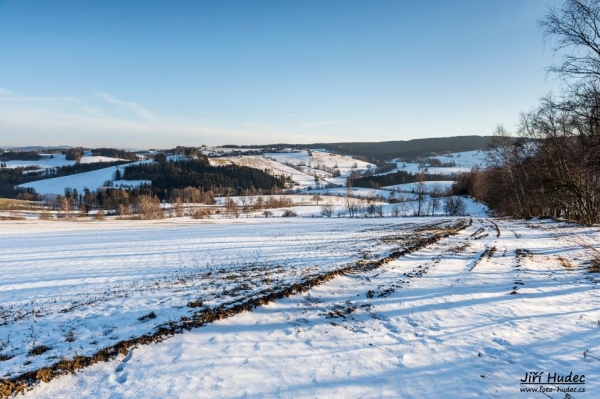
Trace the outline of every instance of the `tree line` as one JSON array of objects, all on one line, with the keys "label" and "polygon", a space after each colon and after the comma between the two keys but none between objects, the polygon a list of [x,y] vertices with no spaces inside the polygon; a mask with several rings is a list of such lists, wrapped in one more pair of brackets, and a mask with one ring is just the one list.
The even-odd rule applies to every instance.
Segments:
[{"label": "tree line", "polygon": [[112,158],[117,158],[125,160],[135,161],[138,160],[138,156],[134,153],[126,150],[122,150],[113,148],[96,148],[91,150],[92,156],[102,156]]},{"label": "tree line", "polygon": [[348,183],[351,186],[377,189],[382,187],[401,184],[418,182],[421,179],[428,181],[443,181],[452,180],[452,175],[432,174],[417,174],[405,171],[400,171],[381,175],[374,175],[351,178]]},{"label": "tree line", "polygon": [[38,152],[34,151],[4,151],[0,153],[0,161],[6,162],[16,160],[31,160],[35,161],[41,159],[41,157]]}]

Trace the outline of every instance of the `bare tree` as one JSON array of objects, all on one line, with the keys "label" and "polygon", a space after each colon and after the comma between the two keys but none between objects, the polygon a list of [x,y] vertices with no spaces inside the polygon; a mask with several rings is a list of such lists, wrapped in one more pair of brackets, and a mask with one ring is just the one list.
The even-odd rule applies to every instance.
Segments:
[{"label": "bare tree", "polygon": [[454,216],[462,216],[466,214],[466,206],[462,197],[450,196],[446,198],[444,205],[444,209],[447,215]]},{"label": "bare tree", "polygon": [[237,202],[233,199],[229,197],[228,196],[225,200],[225,216],[228,218],[235,217],[239,217],[239,208]]},{"label": "bare tree", "polygon": [[525,189],[521,180],[517,178],[515,168],[519,161],[515,150],[514,141],[510,134],[502,125],[498,125],[494,133],[488,154],[488,160],[489,164],[498,168],[506,173],[506,181],[511,194],[514,199],[517,208],[515,213],[522,217],[526,218],[530,217],[526,203]]},{"label": "bare tree", "polygon": [[183,217],[184,215],[184,209],[180,198],[176,198],[175,201],[175,213],[177,217]]},{"label": "bare tree", "polygon": [[61,212],[61,213],[65,219],[69,219],[70,215],[70,212],[72,208],[71,199],[71,197],[63,196],[58,195],[57,198],[59,204],[59,208]]},{"label": "bare tree", "polygon": [[426,197],[425,178],[423,173],[419,173],[417,176],[418,182],[417,186],[415,190],[417,204],[418,206],[416,216],[422,216],[423,212],[423,208]]},{"label": "bare tree", "polygon": [[437,210],[439,210],[441,202],[441,198],[443,195],[443,191],[441,187],[438,183],[434,183],[436,184],[433,184],[429,192],[430,197],[431,213],[433,216]]},{"label": "bare tree", "polygon": [[540,22],[546,40],[551,43],[554,53],[562,53],[562,63],[548,67],[548,71],[557,74],[566,79],[573,78],[600,79],[600,3],[596,0],[566,0],[560,8],[553,7]]},{"label": "bare tree", "polygon": [[157,196],[145,195],[141,195],[136,197],[134,203],[138,214],[144,219],[160,219],[164,218],[164,213],[162,209],[160,201]]},{"label": "bare tree", "polygon": [[321,207],[321,214],[326,217],[329,218],[332,216],[333,212],[333,205],[329,204],[323,204]]}]

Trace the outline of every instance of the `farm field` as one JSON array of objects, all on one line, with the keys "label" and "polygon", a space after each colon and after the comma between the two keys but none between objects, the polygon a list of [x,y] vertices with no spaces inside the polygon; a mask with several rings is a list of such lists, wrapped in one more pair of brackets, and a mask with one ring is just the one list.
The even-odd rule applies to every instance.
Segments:
[{"label": "farm field", "polygon": [[[65,188],[77,189],[79,192],[83,192],[86,187],[91,190],[95,190],[100,187],[104,186],[105,182],[112,180],[117,169],[123,170],[125,166],[113,166],[92,171],[59,177],[44,179],[22,184],[18,187],[27,188],[33,188],[38,194],[59,194],[64,193]],[[112,183],[114,187],[132,187],[151,182],[140,180],[117,180]]]},{"label": "farm field", "polygon": [[[145,334],[171,320],[176,320],[194,311],[187,303],[200,301],[210,307],[235,303],[271,290],[276,291],[286,286],[351,264],[359,259],[377,258],[394,246],[383,238],[399,230],[411,235],[415,223],[395,223],[385,219],[368,221],[330,220],[276,221],[252,220],[177,223],[170,222],[46,223],[35,221],[0,225],[2,247],[11,249],[1,253],[0,304],[2,355],[11,358],[1,362],[2,377],[9,378],[53,363],[66,356],[88,355],[121,340]],[[432,219],[429,223],[419,221],[418,226],[445,225],[452,221]],[[40,346],[52,348],[36,356],[27,355]],[[139,321],[152,311],[156,316]]]},{"label": "farm field", "polygon": [[[599,231],[595,229],[548,221],[517,222],[485,218],[279,219],[189,220],[82,222],[8,222],[0,225],[2,275],[0,285],[3,355],[13,355],[0,363],[0,371],[6,379],[76,356],[88,357],[104,348],[169,327],[171,331],[150,346],[132,342],[127,349],[105,361],[38,385],[24,396],[33,398],[76,397],[147,398],[152,385],[154,397],[432,397],[542,397],[539,392],[520,392],[520,380],[528,371],[586,374],[585,393],[572,393],[573,398],[595,397],[600,391],[600,352]],[[186,331],[185,322],[214,311],[223,313],[202,327]],[[257,302],[257,298],[284,291],[295,283],[305,288],[289,290],[274,301]],[[27,353],[42,344],[51,348],[40,354]]]},{"label": "farm field", "polygon": [[[426,173],[445,175],[451,175],[463,172],[468,172],[475,167],[484,168],[487,164],[487,151],[467,151],[465,152],[459,152],[446,155],[433,156],[432,159],[436,159],[445,164],[449,164],[454,163],[454,166],[436,167],[427,167]],[[404,171],[412,173],[419,173],[425,171],[423,167],[419,163],[411,162],[403,162],[396,159],[396,169],[385,173],[393,173],[399,171]]]}]

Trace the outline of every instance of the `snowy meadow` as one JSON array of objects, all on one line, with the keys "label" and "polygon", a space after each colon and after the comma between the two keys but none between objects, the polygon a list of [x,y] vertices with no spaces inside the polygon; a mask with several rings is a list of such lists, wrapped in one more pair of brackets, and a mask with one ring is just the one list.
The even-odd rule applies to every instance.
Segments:
[{"label": "snowy meadow", "polygon": [[[587,375],[584,385],[570,385],[585,392],[571,392],[571,398],[594,397],[600,388],[600,376],[597,372],[600,356],[600,296],[597,289],[600,239],[597,229],[546,221],[518,222],[481,218],[449,218],[325,219],[303,218],[194,220],[185,218],[156,221],[54,222],[38,221],[6,222],[0,225],[2,276],[0,282],[0,371],[5,380],[3,388],[26,392],[27,397],[149,397],[148,386],[154,387],[153,397],[498,397],[543,397],[542,393],[521,390],[540,386],[520,384],[527,372]],[[559,398],[560,384],[545,384],[549,397]]]}]

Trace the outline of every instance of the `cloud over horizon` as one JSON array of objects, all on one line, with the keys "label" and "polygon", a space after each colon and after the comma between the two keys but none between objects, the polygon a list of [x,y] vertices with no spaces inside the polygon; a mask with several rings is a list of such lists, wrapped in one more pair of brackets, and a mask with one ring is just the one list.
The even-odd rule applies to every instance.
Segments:
[{"label": "cloud over horizon", "polygon": [[[0,126],[6,134],[0,146],[15,145],[51,145],[122,146],[143,148],[158,147],[171,147],[177,145],[216,145],[229,143],[246,144],[265,144],[279,142],[309,143],[324,139],[335,139],[324,135],[309,135],[291,131],[278,126],[259,122],[234,123],[200,119],[189,119],[185,120],[167,115],[161,115],[149,109],[139,102],[123,100],[112,94],[101,92],[82,98],[67,96],[35,96],[23,95],[0,86]],[[308,124],[311,128],[330,123],[329,122]]]}]

